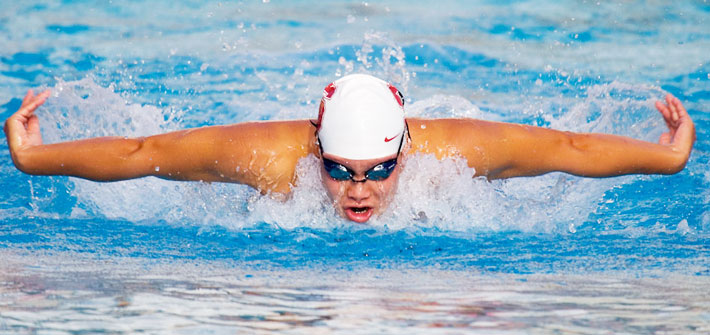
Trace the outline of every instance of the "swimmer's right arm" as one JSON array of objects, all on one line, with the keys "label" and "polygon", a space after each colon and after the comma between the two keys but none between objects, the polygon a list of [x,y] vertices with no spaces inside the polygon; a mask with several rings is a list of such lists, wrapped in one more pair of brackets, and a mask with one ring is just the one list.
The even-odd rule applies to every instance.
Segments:
[{"label": "swimmer's right arm", "polygon": [[49,90],[38,94],[28,91],[19,110],[6,121],[5,130],[11,155],[15,166],[25,173],[39,175],[68,175],[96,181],[116,181],[151,176],[174,180],[183,180],[227,182],[246,184],[265,192],[270,191],[282,193],[288,192],[293,181],[295,166],[298,160],[313,151],[312,129],[308,121],[292,121],[242,124],[199,128],[179,131],[142,138],[106,137],[43,145],[38,120],[34,112],[49,96]]}]

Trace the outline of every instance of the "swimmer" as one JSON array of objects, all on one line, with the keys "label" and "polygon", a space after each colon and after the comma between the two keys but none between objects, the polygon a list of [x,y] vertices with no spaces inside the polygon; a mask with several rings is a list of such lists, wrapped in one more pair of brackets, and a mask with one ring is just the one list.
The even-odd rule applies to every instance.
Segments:
[{"label": "swimmer", "polygon": [[670,95],[655,104],[668,128],[656,144],[616,135],[574,133],[532,126],[462,118],[440,119],[404,118],[404,97],[395,87],[380,79],[365,74],[352,74],[333,82],[324,89],[317,120],[303,120],[253,122],[189,129],[140,138],[104,137],[43,145],[38,118],[33,112],[50,96],[49,90],[38,94],[28,91],[19,110],[6,120],[4,128],[13,163],[22,172],[37,175],[66,175],[97,181],[114,181],[151,176],[167,179],[246,184],[265,193],[286,195],[297,182],[295,172],[298,161],[309,155],[320,157],[323,184],[338,213],[347,220],[362,223],[384,212],[393,197],[401,171],[405,168],[405,156],[417,153],[432,154],[439,159],[451,158],[464,159],[477,175],[492,179],[540,175],[555,171],[586,177],[606,177],[630,174],[674,174],[684,169],[695,140],[694,124],[679,100]]}]

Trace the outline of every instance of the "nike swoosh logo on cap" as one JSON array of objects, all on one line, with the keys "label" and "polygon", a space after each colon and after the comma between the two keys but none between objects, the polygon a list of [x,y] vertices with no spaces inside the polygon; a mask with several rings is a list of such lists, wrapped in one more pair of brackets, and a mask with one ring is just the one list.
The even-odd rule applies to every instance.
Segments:
[{"label": "nike swoosh logo on cap", "polygon": [[388,139],[386,136],[384,140],[386,142],[389,142],[393,140],[397,137],[399,136],[397,135],[394,136],[394,137]]}]

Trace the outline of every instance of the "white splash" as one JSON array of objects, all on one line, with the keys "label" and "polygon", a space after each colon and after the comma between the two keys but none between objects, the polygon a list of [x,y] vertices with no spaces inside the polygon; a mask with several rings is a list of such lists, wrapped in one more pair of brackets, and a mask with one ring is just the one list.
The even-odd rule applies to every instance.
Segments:
[{"label": "white splash", "polygon": [[406,94],[408,91],[408,87],[412,74],[406,69],[405,56],[401,46],[394,41],[385,33],[372,31],[364,34],[360,50],[356,51],[356,61],[348,61],[342,56],[338,61],[342,68],[338,69],[335,74],[338,77],[354,73],[370,73],[387,81],[395,85],[398,89]]},{"label": "white splash", "polygon": [[586,98],[569,101],[570,109],[556,118],[549,116],[547,118],[552,128],[582,132],[611,133],[628,136],[639,139],[655,142],[664,130],[663,119],[654,106],[655,101],[662,99],[664,91],[656,86],[631,84],[616,81],[606,84],[593,85],[586,90]]}]

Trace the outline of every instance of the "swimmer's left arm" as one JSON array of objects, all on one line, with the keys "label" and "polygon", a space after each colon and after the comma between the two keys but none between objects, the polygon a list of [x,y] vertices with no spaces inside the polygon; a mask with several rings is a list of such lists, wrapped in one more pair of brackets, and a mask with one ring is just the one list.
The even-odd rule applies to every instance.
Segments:
[{"label": "swimmer's left arm", "polygon": [[669,131],[661,135],[658,144],[620,136],[604,134],[584,134],[559,131],[537,127],[513,125],[497,126],[495,130],[502,141],[489,141],[490,145],[486,150],[492,158],[488,160],[487,175],[490,179],[540,175],[550,172],[557,171],[588,177],[607,177],[631,174],[675,174],[685,167],[695,140],[695,131],[693,122],[679,100],[671,95],[667,95],[665,104],[657,101],[656,107],[662,115]]},{"label": "swimmer's left arm", "polygon": [[668,131],[661,136],[657,144],[616,135],[575,133],[524,125],[468,119],[441,119],[433,120],[413,119],[407,120],[413,142],[412,151],[435,154],[438,158],[453,157],[463,157],[479,176],[495,179],[525,176],[534,176],[556,171],[589,177],[608,177],[629,174],[670,174],[682,171],[688,159],[695,139],[695,132],[693,122],[679,100],[668,94],[665,103],[659,102],[655,104],[667,124]]}]

